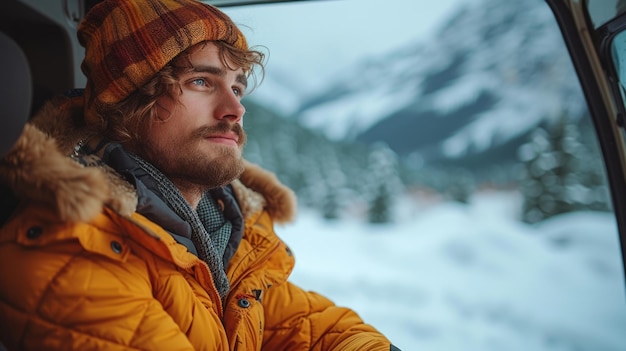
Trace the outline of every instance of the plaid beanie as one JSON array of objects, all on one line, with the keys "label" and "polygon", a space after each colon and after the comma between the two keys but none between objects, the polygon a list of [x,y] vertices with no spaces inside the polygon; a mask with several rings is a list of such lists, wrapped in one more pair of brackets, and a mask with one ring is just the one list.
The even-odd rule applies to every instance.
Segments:
[{"label": "plaid beanie", "polygon": [[99,119],[98,115],[104,115],[112,105],[120,102],[146,83],[177,55],[196,44],[205,41],[224,41],[242,50],[248,50],[246,39],[228,16],[213,6],[193,0],[104,0],[96,5],[88,12],[78,28],[78,39],[81,45],[85,47],[85,56],[81,68],[87,79],[84,95],[85,101],[85,118],[88,123],[98,123]]}]

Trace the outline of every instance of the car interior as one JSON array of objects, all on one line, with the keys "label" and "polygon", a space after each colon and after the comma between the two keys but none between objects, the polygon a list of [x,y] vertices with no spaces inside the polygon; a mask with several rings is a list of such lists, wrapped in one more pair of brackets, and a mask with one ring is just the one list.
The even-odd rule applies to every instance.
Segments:
[{"label": "car interior", "polygon": [[[618,263],[607,268],[602,261],[592,262],[595,270],[610,277],[612,292],[619,297],[609,307],[617,310],[594,329],[626,327],[626,296],[622,296],[626,287],[624,281],[626,240],[626,0],[544,0],[541,5],[551,10],[576,73],[589,112],[586,116],[599,149],[595,157],[602,169],[604,187],[609,208],[603,211],[611,217],[612,248],[612,262]],[[86,84],[79,67],[83,52],[76,38],[76,28],[84,14],[100,0],[5,0],[0,5],[0,68],[4,83],[0,88],[2,119],[0,150],[2,156],[9,151],[28,119],[50,98]],[[427,343],[446,333],[447,328],[435,329],[428,327],[429,323],[443,322],[438,318],[406,317],[409,322],[384,325],[393,334],[401,335],[400,349],[420,348],[419,341],[447,350],[446,345],[460,346],[463,340],[474,340],[478,350],[519,349],[509,341],[481,342],[491,334],[480,335],[481,327],[494,321],[513,329],[534,333],[536,325],[529,326],[528,319],[516,318],[523,314],[524,304],[517,306],[499,305],[481,315],[477,306],[456,299],[456,295],[445,292],[433,298],[456,306],[459,320],[475,323],[470,332],[455,330],[460,335],[458,343]],[[599,332],[592,337],[576,336],[574,331],[589,327],[581,317],[567,325],[552,325],[536,344],[521,343],[521,349],[554,350],[626,350],[626,338],[617,333]],[[238,16],[242,10],[249,9],[251,18],[260,6],[270,9],[275,6],[331,2],[322,0],[291,1],[279,0],[205,0]],[[472,302],[498,298],[497,288],[481,295],[480,284],[469,281],[462,291],[476,298]],[[386,282],[377,282],[372,272],[372,282],[362,277],[355,286],[368,288],[376,298],[390,304],[394,297],[371,288]],[[572,298],[573,304],[586,304],[585,309],[591,317],[597,315],[594,305],[603,298],[591,292],[579,299]],[[448,246],[450,254],[461,262],[471,256],[463,244]],[[577,239],[555,229],[552,244],[566,246]],[[14,203],[12,193],[2,188],[0,195],[4,200],[0,205],[4,209]],[[399,249],[398,256],[409,255],[428,254],[416,248],[408,246]],[[434,201],[431,193],[418,188],[413,195]],[[372,313],[376,321],[387,321],[381,309]],[[555,273],[555,277],[577,275],[573,264],[572,271]],[[552,294],[566,300],[572,291],[559,291]],[[581,285],[567,285],[574,290],[578,286],[582,295],[588,287]],[[529,303],[540,294],[519,297]],[[529,255],[527,267],[531,267],[537,256]],[[580,239],[580,245],[594,246],[593,242]],[[425,274],[429,272],[428,268],[412,270]],[[550,315],[546,320],[560,322],[557,317]],[[410,300],[423,293],[416,290]],[[437,276],[436,281],[446,280],[446,276]],[[325,287],[332,293],[332,283]],[[367,299],[358,294],[353,299]],[[397,253],[390,253],[392,261]],[[550,322],[541,321],[542,327]],[[307,271],[302,276],[313,275]]]}]

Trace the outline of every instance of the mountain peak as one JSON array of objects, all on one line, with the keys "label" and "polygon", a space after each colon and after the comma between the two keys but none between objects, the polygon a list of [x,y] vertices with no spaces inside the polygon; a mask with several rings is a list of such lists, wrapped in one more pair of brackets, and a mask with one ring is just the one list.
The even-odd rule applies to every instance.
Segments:
[{"label": "mountain peak", "polygon": [[443,25],[434,37],[425,42],[410,42],[394,51],[367,58],[339,75],[323,89],[307,96],[301,101],[294,114],[304,125],[321,131],[329,137],[338,140],[357,140],[368,143],[383,142],[404,157],[416,153],[426,160],[460,157],[503,145],[526,134],[545,120],[560,115],[564,110],[577,117],[586,109],[578,82],[559,30],[548,6],[541,0],[504,2],[500,0],[484,0],[477,3],[465,2]]}]

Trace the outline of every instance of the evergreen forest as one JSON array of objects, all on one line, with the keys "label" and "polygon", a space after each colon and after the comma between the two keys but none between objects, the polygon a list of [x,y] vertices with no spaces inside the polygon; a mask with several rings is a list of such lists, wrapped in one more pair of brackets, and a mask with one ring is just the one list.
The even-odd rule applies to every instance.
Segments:
[{"label": "evergreen forest", "polygon": [[478,163],[469,163],[465,160],[449,160],[442,164],[424,165],[409,157],[401,158],[384,143],[365,144],[354,142],[331,141],[320,133],[300,126],[295,119],[282,116],[252,100],[244,100],[247,110],[245,122],[248,139],[244,154],[248,160],[274,172],[281,181],[296,192],[299,205],[315,210],[328,221],[352,215],[372,223],[393,223],[395,210],[407,196],[435,196],[444,201],[470,202],[474,193],[485,189],[519,191],[523,199],[520,220],[529,223],[536,223],[559,214],[582,210],[609,211],[610,204],[602,158],[589,116],[574,117],[563,114],[546,118],[543,124],[515,145],[517,158],[489,165],[489,153]]}]

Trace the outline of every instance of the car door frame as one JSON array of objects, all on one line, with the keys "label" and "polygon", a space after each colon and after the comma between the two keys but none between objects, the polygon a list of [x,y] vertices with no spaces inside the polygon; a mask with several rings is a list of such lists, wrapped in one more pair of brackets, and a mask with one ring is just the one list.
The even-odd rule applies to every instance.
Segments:
[{"label": "car door frame", "polygon": [[618,110],[618,104],[622,104],[621,97],[617,96],[611,86],[610,78],[605,74],[607,68],[610,63],[598,42],[607,38],[599,38],[599,33],[591,23],[586,7],[586,2],[579,0],[545,0],[552,11],[559,26],[581,85],[595,129],[604,160],[614,212],[618,228],[623,267],[626,272],[626,259],[624,255],[626,251],[626,155],[624,137],[624,115]]}]

